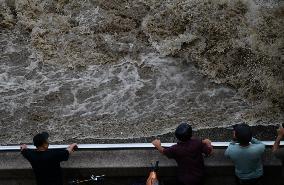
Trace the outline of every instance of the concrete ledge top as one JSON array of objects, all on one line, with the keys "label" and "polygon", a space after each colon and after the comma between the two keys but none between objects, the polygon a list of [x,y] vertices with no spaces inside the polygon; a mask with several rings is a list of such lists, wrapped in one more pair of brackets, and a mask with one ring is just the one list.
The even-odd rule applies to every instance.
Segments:
[{"label": "concrete ledge top", "polygon": [[[96,149],[133,149],[144,148],[142,149],[149,148],[154,148],[152,144],[150,143],[123,143],[119,144],[78,144],[78,148],[81,149],[89,149],[87,150]],[[13,146],[1,146],[0,144],[0,151],[18,151],[20,150],[20,146],[19,145]],[[226,147],[231,143],[229,142],[212,142],[212,146],[215,147]],[[51,149],[66,148],[69,146],[67,145],[50,145],[49,148]],[[271,146],[275,143],[272,141],[261,141],[267,146]],[[162,146],[167,147],[174,145],[176,143],[163,143]],[[28,145],[28,148],[34,149],[36,148],[32,145]],[[280,145],[284,145],[284,144],[283,140],[280,144]]]}]

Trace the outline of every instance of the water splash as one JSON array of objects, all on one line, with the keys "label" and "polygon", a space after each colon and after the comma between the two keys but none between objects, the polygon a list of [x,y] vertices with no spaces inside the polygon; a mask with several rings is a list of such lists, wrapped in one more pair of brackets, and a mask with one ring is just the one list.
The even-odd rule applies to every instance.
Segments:
[{"label": "water splash", "polygon": [[[142,137],[172,132],[180,121],[190,121],[196,129],[219,127],[225,127],[240,121],[246,121],[252,125],[259,124],[265,125],[283,123],[281,108],[282,78],[277,72],[281,71],[279,48],[283,42],[281,34],[281,19],[276,17],[282,15],[280,3],[276,1],[264,3],[260,1],[189,1],[185,0],[167,1],[106,1],[54,1],[36,0],[28,1],[22,0],[10,5],[1,0],[0,25],[0,105],[0,143],[8,143],[29,142],[32,135],[40,130],[47,130],[54,136],[53,141],[64,141],[67,137],[79,140],[100,138],[104,139]],[[274,100],[271,99],[271,92],[274,92]],[[271,20],[269,25],[263,20]]]}]

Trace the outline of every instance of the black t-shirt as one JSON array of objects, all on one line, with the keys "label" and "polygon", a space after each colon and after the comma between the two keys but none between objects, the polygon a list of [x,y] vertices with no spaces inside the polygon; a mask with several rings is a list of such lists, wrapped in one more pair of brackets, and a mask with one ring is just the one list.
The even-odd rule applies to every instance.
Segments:
[{"label": "black t-shirt", "polygon": [[25,149],[20,153],[28,160],[32,166],[35,176],[36,177],[37,185],[61,185],[63,184],[62,179],[62,174],[60,164],[61,161],[67,161],[69,157],[69,153],[67,150],[63,149],[59,149],[43,151],[40,151],[28,149]]}]

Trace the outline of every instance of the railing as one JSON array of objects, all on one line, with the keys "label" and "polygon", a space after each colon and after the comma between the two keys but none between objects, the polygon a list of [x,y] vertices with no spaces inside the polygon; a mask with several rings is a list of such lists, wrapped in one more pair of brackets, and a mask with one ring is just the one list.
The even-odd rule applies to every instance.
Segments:
[{"label": "railing", "polygon": [[[109,149],[137,149],[142,148],[140,149],[150,148],[154,148],[154,146],[150,143],[124,143],[120,144],[78,144],[78,150],[90,150]],[[20,146],[19,145],[15,146],[0,146],[0,151],[18,151],[20,150]],[[228,146],[230,142],[212,142],[213,147],[215,147],[219,148],[226,147]],[[49,149],[55,149],[66,148],[69,146],[67,145],[51,145],[50,144]],[[274,142],[275,141],[261,141],[267,146],[273,146]],[[162,143],[162,146],[167,147],[171,146],[176,143]],[[32,145],[28,145],[28,148],[33,149],[35,149],[36,148]],[[280,145],[284,145],[284,141],[283,140],[280,144]]]}]

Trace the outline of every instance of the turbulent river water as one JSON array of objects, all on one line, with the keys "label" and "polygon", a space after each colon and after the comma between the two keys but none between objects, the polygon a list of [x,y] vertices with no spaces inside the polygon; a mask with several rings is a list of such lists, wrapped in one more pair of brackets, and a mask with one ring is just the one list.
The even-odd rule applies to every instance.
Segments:
[{"label": "turbulent river water", "polygon": [[172,132],[179,122],[188,121],[197,129],[224,127],[243,121],[253,125],[275,125],[284,122],[283,112],[284,102],[284,47],[284,5],[282,1],[271,0],[110,0],[0,0],[0,143],[7,144],[30,141],[32,135],[43,130],[50,131],[53,141],[64,141],[67,137],[75,140],[147,137]]}]

